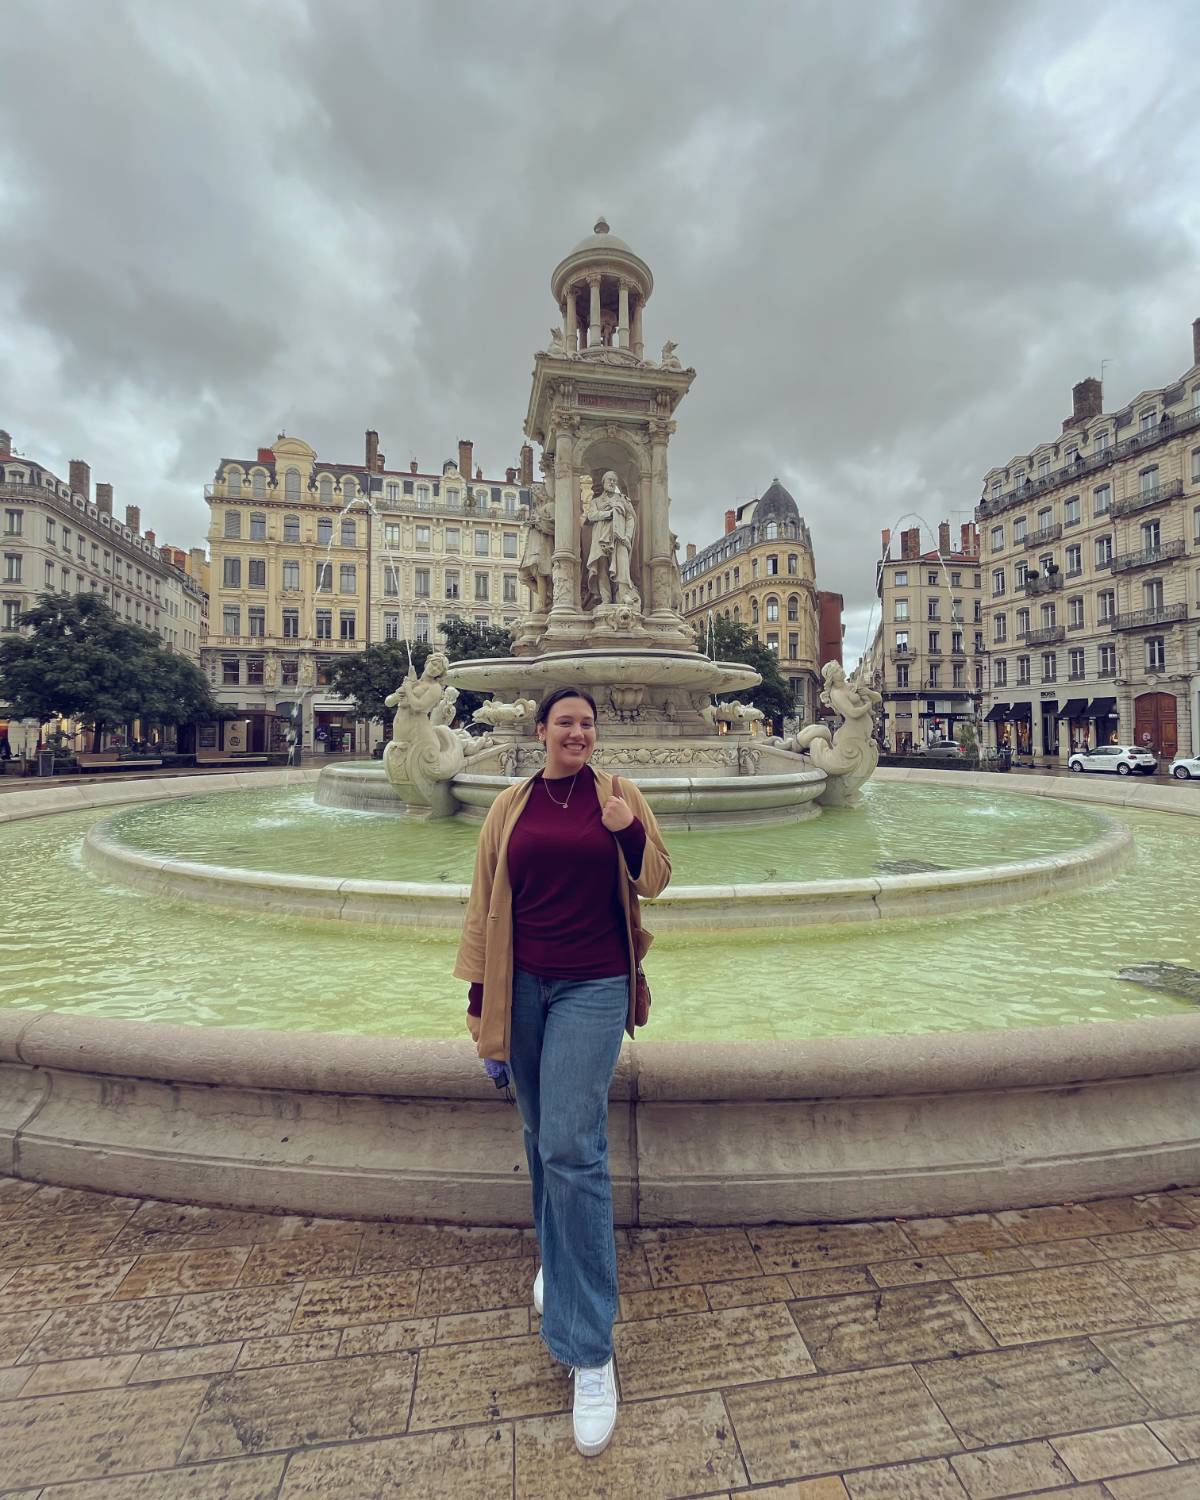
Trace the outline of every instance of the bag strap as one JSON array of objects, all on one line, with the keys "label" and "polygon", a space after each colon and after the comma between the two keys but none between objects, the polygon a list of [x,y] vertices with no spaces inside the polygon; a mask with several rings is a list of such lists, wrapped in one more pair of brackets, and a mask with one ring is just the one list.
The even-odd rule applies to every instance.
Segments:
[{"label": "bag strap", "polygon": [[619,795],[619,777],[615,775],[611,778],[612,795]]}]

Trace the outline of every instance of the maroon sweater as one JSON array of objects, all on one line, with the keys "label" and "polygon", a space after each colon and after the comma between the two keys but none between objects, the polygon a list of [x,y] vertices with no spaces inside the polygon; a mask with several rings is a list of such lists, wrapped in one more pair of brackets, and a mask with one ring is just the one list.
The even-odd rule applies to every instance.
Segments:
[{"label": "maroon sweater", "polygon": [[[636,816],[629,827],[615,834],[604,828],[592,770],[585,765],[572,786],[572,778],[554,779],[546,787],[540,773],[508,841],[507,862],[512,894],[514,969],[549,978],[580,979],[615,975],[628,970],[629,956],[618,881],[622,877],[616,848],[619,843],[632,877],[640,873],[646,838],[645,829]],[[482,983],[471,984],[468,1013],[479,1016],[482,1006]]]}]

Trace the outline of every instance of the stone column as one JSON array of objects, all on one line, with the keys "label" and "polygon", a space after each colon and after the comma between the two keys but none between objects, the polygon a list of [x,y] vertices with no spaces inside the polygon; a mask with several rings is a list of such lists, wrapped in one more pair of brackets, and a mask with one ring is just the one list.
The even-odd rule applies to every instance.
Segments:
[{"label": "stone column", "polygon": [[568,420],[560,426],[556,435],[554,475],[555,531],[553,558],[553,594],[550,618],[552,626],[556,617],[571,616],[579,611],[580,531],[574,472],[574,444],[578,422],[573,423]]},{"label": "stone column", "polygon": [[670,546],[667,483],[667,446],[674,424],[664,420],[652,420],[649,427],[651,444],[649,514],[646,519],[649,567],[652,592],[650,598],[643,601],[645,613],[656,612],[665,606],[660,603],[667,585],[665,566],[670,556]]},{"label": "stone column", "polygon": [[630,345],[630,321],[629,298],[630,285],[628,281],[622,278],[619,283],[618,344],[621,349],[628,349]]},{"label": "stone column", "polygon": [[643,346],[643,306],[642,299],[639,293],[636,299],[633,310],[632,319],[632,350],[638,359],[644,359]]},{"label": "stone column", "polygon": [[570,353],[578,352],[578,335],[577,310],[574,286],[568,286],[566,293],[565,336],[566,349]]},{"label": "stone column", "polygon": [[600,346],[602,339],[600,300],[600,279],[598,275],[589,278],[590,295],[589,312],[588,341],[589,348]]}]

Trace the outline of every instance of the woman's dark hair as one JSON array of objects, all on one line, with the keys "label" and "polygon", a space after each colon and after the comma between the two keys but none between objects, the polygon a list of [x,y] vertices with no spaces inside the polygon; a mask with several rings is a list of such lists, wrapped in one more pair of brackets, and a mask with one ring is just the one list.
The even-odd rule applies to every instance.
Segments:
[{"label": "woman's dark hair", "polygon": [[575,686],[565,686],[555,690],[544,697],[537,708],[535,722],[542,725],[547,724],[549,715],[553,707],[560,701],[567,698],[580,698],[590,706],[594,717],[597,717],[597,706],[591,694],[585,690]]}]

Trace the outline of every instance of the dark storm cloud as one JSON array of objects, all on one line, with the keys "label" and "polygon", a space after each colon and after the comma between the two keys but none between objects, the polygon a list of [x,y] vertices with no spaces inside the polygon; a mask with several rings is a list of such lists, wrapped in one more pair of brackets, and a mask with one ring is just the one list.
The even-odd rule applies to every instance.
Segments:
[{"label": "dark storm cloud", "polygon": [[821,583],[842,591],[863,625],[879,528],[906,512],[966,519],[986,469],[1052,434],[1068,408],[1070,385],[1109,357],[1108,405],[1169,379],[1188,363],[1196,287],[1198,131],[1180,59],[1195,49],[1200,23],[1187,4],[1066,6],[940,3],[559,5],[288,0],[9,0],[0,128],[0,426],[56,468],[82,454],[167,536],[195,543],[206,525],[199,489],[222,454],[243,453],[286,427],[331,456],[356,457],[364,426],[378,426],[390,462],[436,464],[468,435],[491,473],[516,459],[531,362],[553,319],[548,273],[601,211],[651,264],[658,284],[646,318],[651,349],[670,336],[699,374],[672,447],[674,525],[685,539],[711,540],[727,505],[782,477],[814,530]]}]

